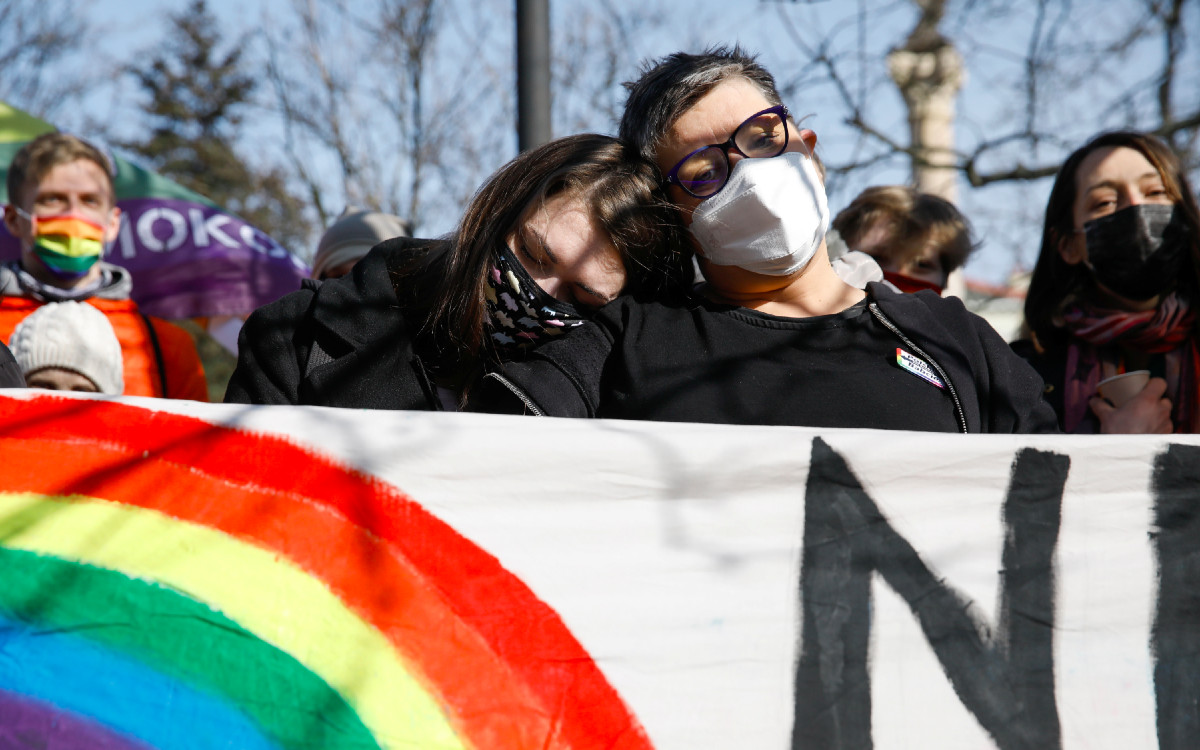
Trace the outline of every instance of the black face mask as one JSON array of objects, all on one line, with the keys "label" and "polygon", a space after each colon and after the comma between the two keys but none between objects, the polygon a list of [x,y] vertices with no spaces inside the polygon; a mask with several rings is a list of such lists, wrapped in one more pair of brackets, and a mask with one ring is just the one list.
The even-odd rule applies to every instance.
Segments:
[{"label": "black face mask", "polygon": [[584,323],[584,317],[573,305],[556,299],[542,289],[518,260],[512,256],[506,245],[500,245],[493,256],[494,264],[489,270],[485,292],[485,303],[489,318],[490,336],[494,345],[500,350],[527,349],[551,338],[557,337]]},{"label": "black face mask", "polygon": [[1174,288],[1187,251],[1187,228],[1174,205],[1142,204],[1129,207],[1084,224],[1089,265],[1096,281],[1116,294],[1131,300],[1147,300]]}]

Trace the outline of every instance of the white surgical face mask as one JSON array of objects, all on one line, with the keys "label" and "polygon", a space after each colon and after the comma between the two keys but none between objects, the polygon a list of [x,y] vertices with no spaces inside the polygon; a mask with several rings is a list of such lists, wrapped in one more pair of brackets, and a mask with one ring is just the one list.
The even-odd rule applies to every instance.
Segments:
[{"label": "white surgical face mask", "polygon": [[790,275],[806,266],[818,249],[829,225],[829,214],[825,192],[811,159],[801,153],[789,152],[773,158],[744,158],[737,162],[722,190],[694,209],[690,230],[698,242],[701,255],[712,264],[736,266],[756,273],[779,276]]}]

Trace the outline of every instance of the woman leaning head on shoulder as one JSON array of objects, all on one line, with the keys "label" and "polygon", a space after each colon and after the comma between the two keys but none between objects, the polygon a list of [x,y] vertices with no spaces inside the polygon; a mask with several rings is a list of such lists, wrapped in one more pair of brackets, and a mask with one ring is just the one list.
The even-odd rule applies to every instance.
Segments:
[{"label": "woman leaning head on shoulder", "polygon": [[594,311],[622,293],[670,296],[684,289],[691,281],[691,260],[672,206],[662,197],[656,168],[613,137],[591,134],[563,137],[523,153],[496,172],[476,193],[453,236],[446,260],[445,273],[432,308],[431,324],[438,339],[456,350],[461,361],[497,361],[565,333]]},{"label": "woman leaning head on shoulder", "polygon": [[[1196,306],[1200,298],[1200,210],[1177,157],[1160,139],[1144,133],[1122,131],[1100,134],[1069,156],[1059,171],[1047,205],[1041,249],[1026,298],[1025,319],[1037,353],[1030,357],[1047,379],[1048,392],[1066,432],[1192,432],[1200,428]],[[1133,402],[1119,408],[1098,396],[1095,384],[1116,374],[1147,369],[1153,378]]]},{"label": "woman leaning head on shoulder", "polygon": [[389,239],[379,244],[345,276],[289,294],[250,315],[239,339],[239,361],[226,393],[227,402],[297,404],[380,409],[433,410],[466,408],[470,391],[482,375],[548,339],[568,334],[593,312],[623,292],[667,297],[685,291],[691,279],[691,257],[674,209],[663,197],[656,168],[613,137],[585,134],[558,139],[521,154],[490,177],[472,199],[456,231],[448,240]]}]

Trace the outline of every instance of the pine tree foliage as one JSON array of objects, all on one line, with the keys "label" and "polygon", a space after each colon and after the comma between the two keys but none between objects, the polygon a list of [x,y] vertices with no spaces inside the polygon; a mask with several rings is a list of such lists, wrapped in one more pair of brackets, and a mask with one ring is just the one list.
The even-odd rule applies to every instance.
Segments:
[{"label": "pine tree foliage", "polygon": [[148,99],[143,105],[144,119],[151,126],[147,138],[119,144],[144,159],[157,171],[244,218],[296,252],[304,249],[312,231],[301,200],[290,192],[285,174],[278,168],[257,168],[248,162],[236,146],[247,112],[251,110],[257,80],[246,71],[243,40],[226,41],[205,0],[194,0],[186,10],[172,17],[168,41],[154,54],[127,69]]}]

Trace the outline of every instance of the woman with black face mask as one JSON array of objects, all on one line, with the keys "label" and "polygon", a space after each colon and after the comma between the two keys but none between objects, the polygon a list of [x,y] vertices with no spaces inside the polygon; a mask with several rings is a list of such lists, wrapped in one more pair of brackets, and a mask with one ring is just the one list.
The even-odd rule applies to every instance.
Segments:
[{"label": "woman with black face mask", "polygon": [[[1029,339],[1012,345],[1044,375],[1048,399],[1055,408],[1064,431],[1076,433],[1191,433],[1200,431],[1200,354],[1197,347],[1197,306],[1200,302],[1200,209],[1175,156],[1159,138],[1137,132],[1113,132],[1099,135],[1069,157],[1059,171],[1048,202],[1041,250],[1026,299],[1025,312]],[[1116,404],[1098,395],[1097,384],[1115,375],[1148,369],[1146,385],[1126,402]]]}]

